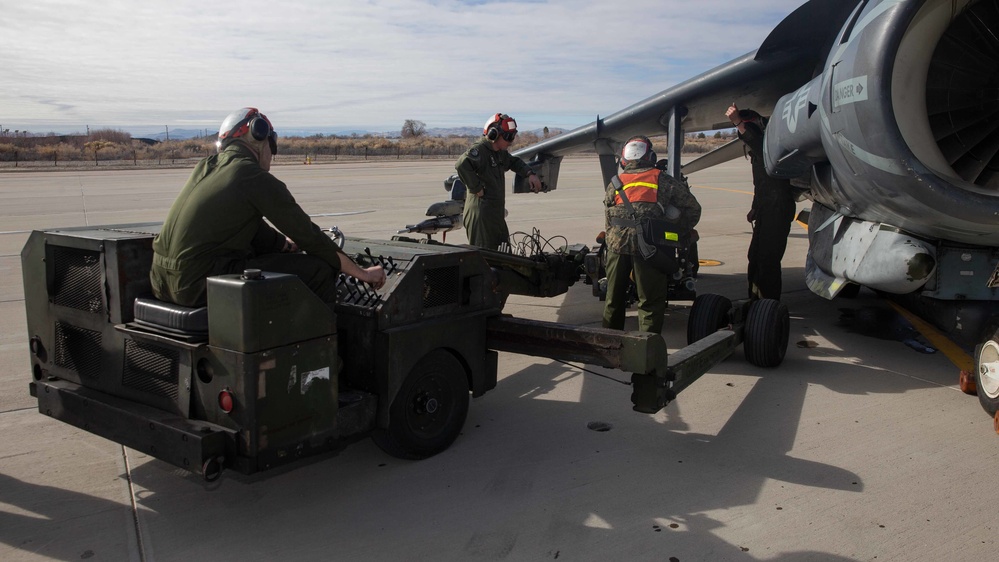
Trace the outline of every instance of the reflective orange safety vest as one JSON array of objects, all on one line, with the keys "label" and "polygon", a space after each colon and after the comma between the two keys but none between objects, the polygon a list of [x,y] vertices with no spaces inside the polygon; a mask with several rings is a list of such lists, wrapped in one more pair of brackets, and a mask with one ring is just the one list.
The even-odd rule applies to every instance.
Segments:
[{"label": "reflective orange safety vest", "polygon": [[[622,190],[624,190],[630,202],[639,202],[658,203],[658,180],[659,176],[662,171],[656,168],[652,168],[646,171],[638,173],[630,173],[622,172],[618,174],[623,185]],[[615,205],[620,205],[624,203],[619,190],[615,195]]]}]

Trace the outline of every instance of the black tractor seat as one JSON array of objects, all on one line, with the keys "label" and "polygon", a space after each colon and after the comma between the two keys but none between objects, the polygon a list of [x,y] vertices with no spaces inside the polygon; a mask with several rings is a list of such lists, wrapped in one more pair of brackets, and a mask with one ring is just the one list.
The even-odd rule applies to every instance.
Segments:
[{"label": "black tractor seat", "polygon": [[206,306],[192,308],[157,300],[153,298],[137,298],[134,303],[134,324],[146,330],[191,342],[207,341],[208,337],[208,315]]}]

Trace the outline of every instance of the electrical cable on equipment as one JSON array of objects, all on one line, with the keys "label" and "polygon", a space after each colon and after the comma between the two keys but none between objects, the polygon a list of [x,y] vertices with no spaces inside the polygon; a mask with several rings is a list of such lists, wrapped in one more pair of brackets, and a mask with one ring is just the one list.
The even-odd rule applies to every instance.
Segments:
[{"label": "electrical cable on equipment", "polygon": [[[553,237],[549,239],[543,238],[540,234],[539,229],[533,227],[531,235],[521,231],[514,232],[510,236],[510,243],[511,253],[524,257],[533,258],[539,256],[547,249],[556,254],[562,254],[567,251],[568,243],[566,237],[559,235]],[[551,241],[561,239],[563,243],[561,247],[555,247]]]},{"label": "electrical cable on equipment", "polygon": [[[539,229],[533,228],[530,234],[520,231],[515,232],[511,234],[509,244],[502,245],[500,250],[505,250],[505,246],[509,247],[509,253],[523,257],[535,258],[543,254],[546,249],[556,254],[563,254],[567,252],[569,242],[565,236],[559,235],[547,239],[541,236]],[[631,381],[625,381],[564,361],[556,359],[560,363],[578,369],[583,372],[598,376],[626,386],[632,386]],[[561,239],[562,243],[561,247],[556,247],[552,241]]]},{"label": "electrical cable on equipment", "polygon": [[592,374],[627,386],[632,386],[632,383],[629,381],[623,381],[614,377],[593,371],[585,368],[578,365],[557,359],[554,360],[558,362],[570,367],[573,367],[582,371],[586,373]]}]

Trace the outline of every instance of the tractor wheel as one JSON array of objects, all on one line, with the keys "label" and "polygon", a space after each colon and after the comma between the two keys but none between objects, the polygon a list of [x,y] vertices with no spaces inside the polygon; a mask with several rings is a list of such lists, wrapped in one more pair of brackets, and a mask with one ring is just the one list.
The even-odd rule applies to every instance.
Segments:
[{"label": "tractor wheel", "polygon": [[691,308],[687,328],[687,341],[688,345],[697,341],[715,332],[719,329],[724,328],[729,324],[729,313],[733,305],[730,300],[720,295],[707,293],[697,296]]},{"label": "tractor wheel", "polygon": [[751,303],[746,318],[743,347],[746,358],[752,364],[756,366],[770,368],[780,365],[785,357],[789,338],[789,315],[787,307],[779,301],[771,299],[761,299]]},{"label": "tractor wheel", "polygon": [[464,368],[452,354],[442,349],[435,349],[419,360],[406,377],[390,408],[389,428],[373,433],[373,439],[382,450],[395,457],[414,460],[427,458],[445,450],[454,442],[463,427],[469,408],[469,384]]}]

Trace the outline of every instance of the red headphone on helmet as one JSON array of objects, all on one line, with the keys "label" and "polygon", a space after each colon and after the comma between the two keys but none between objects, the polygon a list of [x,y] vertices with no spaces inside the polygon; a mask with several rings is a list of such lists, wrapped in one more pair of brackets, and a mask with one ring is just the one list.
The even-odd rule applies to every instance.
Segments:
[{"label": "red headphone on helmet", "polygon": [[218,137],[217,146],[221,147],[224,141],[237,138],[248,134],[256,141],[268,140],[269,146],[272,154],[277,154],[276,140],[277,136],[268,118],[256,108],[246,107],[231,113],[222,123]]},{"label": "red headphone on helmet", "polygon": [[507,114],[496,113],[487,121],[483,129],[483,135],[490,141],[495,141],[501,137],[508,142],[512,142],[517,134],[517,125],[515,120]]}]

